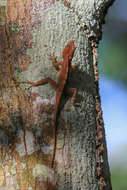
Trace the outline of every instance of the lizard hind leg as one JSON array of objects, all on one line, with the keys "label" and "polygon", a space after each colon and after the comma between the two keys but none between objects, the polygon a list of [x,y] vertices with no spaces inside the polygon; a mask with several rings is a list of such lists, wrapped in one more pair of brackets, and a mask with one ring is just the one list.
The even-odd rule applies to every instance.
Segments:
[{"label": "lizard hind leg", "polygon": [[75,103],[76,96],[77,92],[77,89],[75,88],[66,88],[65,90],[66,94],[72,97],[71,100],[73,106],[80,106],[80,104],[79,103]]}]

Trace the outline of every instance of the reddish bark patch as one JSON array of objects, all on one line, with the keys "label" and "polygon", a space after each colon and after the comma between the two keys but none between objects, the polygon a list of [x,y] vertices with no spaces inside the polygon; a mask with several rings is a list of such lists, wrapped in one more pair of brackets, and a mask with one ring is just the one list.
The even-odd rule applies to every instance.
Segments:
[{"label": "reddish bark patch", "polygon": [[28,68],[31,62],[30,61],[30,57],[27,55],[22,55],[19,60],[19,67],[21,71],[26,71]]},{"label": "reddish bark patch", "polygon": [[38,190],[56,190],[56,185],[53,184],[49,181],[44,182],[43,180],[43,182],[41,181],[37,178],[36,179],[36,184],[35,189]]}]

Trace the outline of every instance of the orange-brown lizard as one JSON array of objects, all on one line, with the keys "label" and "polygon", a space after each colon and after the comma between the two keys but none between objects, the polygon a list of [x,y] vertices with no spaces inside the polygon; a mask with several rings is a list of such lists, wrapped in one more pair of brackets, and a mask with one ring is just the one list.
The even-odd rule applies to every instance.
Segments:
[{"label": "orange-brown lizard", "polygon": [[49,55],[52,61],[53,66],[57,68],[58,67],[60,66],[60,69],[58,73],[57,83],[50,78],[49,77],[38,81],[36,82],[27,81],[22,83],[32,84],[31,85],[30,87],[34,86],[38,86],[43,85],[49,83],[56,91],[56,99],[54,113],[53,122],[54,120],[54,133],[53,144],[52,161],[51,165],[52,169],[54,167],[54,163],[56,148],[56,137],[57,121],[57,117],[59,109],[59,107],[63,92],[65,91],[68,94],[73,94],[72,99],[72,103],[73,105],[77,105],[79,104],[75,104],[76,89],[74,88],[66,88],[67,78],[68,80],[69,69],[71,69],[71,63],[75,50],[75,45],[73,40],[72,40],[68,42],[65,48],[64,48],[62,53],[63,61],[59,62],[57,62],[54,56],[50,55]]}]

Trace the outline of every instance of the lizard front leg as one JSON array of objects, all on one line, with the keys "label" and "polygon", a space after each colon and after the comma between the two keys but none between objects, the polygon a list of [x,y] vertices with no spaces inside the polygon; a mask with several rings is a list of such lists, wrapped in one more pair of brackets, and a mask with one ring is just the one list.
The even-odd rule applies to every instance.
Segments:
[{"label": "lizard front leg", "polygon": [[48,83],[56,90],[58,87],[57,83],[53,80],[51,78],[47,77],[47,78],[40,80],[36,82],[29,81],[21,82],[22,83],[29,84],[32,85],[28,88],[30,88],[34,86],[39,86],[44,85]]},{"label": "lizard front leg", "polygon": [[56,69],[60,67],[59,66],[63,63],[61,62],[57,62],[57,61],[54,55],[48,54],[48,55],[50,58],[52,62],[52,64]]}]

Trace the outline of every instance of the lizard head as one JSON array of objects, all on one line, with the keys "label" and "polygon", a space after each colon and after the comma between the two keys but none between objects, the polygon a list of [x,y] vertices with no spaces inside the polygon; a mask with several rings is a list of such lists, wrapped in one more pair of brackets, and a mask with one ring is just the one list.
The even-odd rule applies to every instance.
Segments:
[{"label": "lizard head", "polygon": [[75,47],[74,41],[72,39],[71,42],[70,40],[64,49],[62,53],[63,57],[63,60],[69,59],[68,60],[70,63],[72,59],[76,48]]}]

